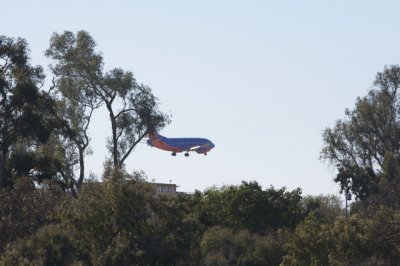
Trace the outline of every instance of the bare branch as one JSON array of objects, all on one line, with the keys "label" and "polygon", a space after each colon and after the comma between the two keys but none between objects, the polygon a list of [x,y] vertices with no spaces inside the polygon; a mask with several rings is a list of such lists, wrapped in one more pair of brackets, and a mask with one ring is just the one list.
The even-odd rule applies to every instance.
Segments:
[{"label": "bare branch", "polygon": [[55,77],[53,77],[52,80],[52,84],[47,92],[47,94],[49,97],[51,92],[56,86]]},{"label": "bare branch", "polygon": [[122,166],[124,162],[130,154],[135,146],[149,133],[150,129],[147,129],[131,146],[128,151],[123,157],[120,161],[119,165]]},{"label": "bare branch", "polygon": [[117,118],[124,113],[132,111],[136,111],[136,109],[132,108],[127,108],[129,109],[122,110],[114,117]]}]

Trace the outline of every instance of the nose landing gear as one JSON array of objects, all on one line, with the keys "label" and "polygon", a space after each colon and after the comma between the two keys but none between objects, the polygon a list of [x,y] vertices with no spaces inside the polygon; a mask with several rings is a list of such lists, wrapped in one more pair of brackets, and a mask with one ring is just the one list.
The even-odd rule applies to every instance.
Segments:
[{"label": "nose landing gear", "polygon": [[189,153],[187,151],[185,154],[185,157],[189,157]]},{"label": "nose landing gear", "polygon": [[176,152],[172,152],[171,156],[172,154],[172,156],[176,156]]}]

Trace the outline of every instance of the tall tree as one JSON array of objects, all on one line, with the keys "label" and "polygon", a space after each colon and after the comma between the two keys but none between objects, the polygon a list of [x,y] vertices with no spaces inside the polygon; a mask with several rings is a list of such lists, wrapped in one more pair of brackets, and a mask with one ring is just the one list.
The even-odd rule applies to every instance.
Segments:
[{"label": "tall tree", "polygon": [[104,65],[103,58],[100,53],[95,51],[96,45],[92,37],[86,31],[79,31],[76,35],[71,32],[67,31],[62,34],[54,33],[50,41],[50,47],[45,54],[53,59],[57,62],[52,69],[62,78],[72,81],[80,87],[83,97],[95,98],[98,103],[103,103],[108,110],[111,126],[111,136],[108,140],[108,145],[111,155],[111,160],[114,167],[122,168],[125,161],[135,147],[148,133],[152,129],[160,128],[166,125],[169,121],[167,116],[158,110],[158,99],[152,94],[151,88],[145,85],[137,83],[132,73],[119,68],[115,68],[109,71],[104,71]]},{"label": "tall tree", "polygon": [[[17,152],[16,145],[24,141],[26,145],[25,150],[27,151],[37,143],[44,142],[48,139],[52,131],[57,125],[57,120],[54,115],[55,111],[54,101],[45,93],[38,90],[43,84],[44,76],[41,66],[32,67],[29,63],[29,52],[26,41],[20,38],[16,39],[0,36],[0,187],[4,187],[10,184],[11,171],[16,169],[7,168],[9,157]],[[26,165],[20,164],[25,167]]]},{"label": "tall tree", "polygon": [[90,154],[90,139],[88,131],[91,120],[94,110],[100,107],[101,103],[92,95],[86,94],[83,88],[88,87],[84,80],[60,74],[54,69],[52,70],[55,76],[54,83],[54,90],[52,95],[57,99],[59,114],[68,124],[65,130],[56,136],[57,142],[62,146],[64,161],[59,165],[58,170],[63,178],[70,186],[74,190],[80,190],[85,177],[85,155]]},{"label": "tall tree", "polygon": [[393,66],[385,67],[383,71],[377,74],[374,83],[374,88],[369,91],[368,95],[362,98],[357,98],[355,106],[353,110],[345,109],[346,120],[338,120],[333,128],[327,128],[323,134],[324,146],[321,153],[322,158],[337,166],[339,172],[334,180],[340,184],[342,191],[348,192],[351,191],[360,199],[366,199],[372,194],[376,195],[379,191],[379,184],[383,176],[382,174],[385,163],[385,157],[389,154],[400,156],[400,93],[399,89],[400,83],[400,67],[394,64]]}]

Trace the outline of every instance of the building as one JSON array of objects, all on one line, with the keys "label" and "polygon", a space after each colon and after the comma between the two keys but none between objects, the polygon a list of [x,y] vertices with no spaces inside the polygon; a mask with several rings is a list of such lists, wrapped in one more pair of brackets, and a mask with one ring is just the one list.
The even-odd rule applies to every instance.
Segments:
[{"label": "building", "polygon": [[168,183],[151,183],[154,184],[156,187],[156,193],[172,193],[174,194],[178,192],[176,191],[178,186],[176,184]]}]

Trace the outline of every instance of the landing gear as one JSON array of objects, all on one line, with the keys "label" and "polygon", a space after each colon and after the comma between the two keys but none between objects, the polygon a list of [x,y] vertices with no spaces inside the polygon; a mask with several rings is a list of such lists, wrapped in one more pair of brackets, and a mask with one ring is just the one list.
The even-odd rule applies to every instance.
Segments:
[{"label": "landing gear", "polygon": [[204,153],[205,156],[207,156],[207,153]]},{"label": "landing gear", "polygon": [[176,152],[172,152],[171,156],[172,154],[172,156],[176,156]]},{"label": "landing gear", "polygon": [[189,157],[189,153],[187,151],[185,154],[185,157]]}]

